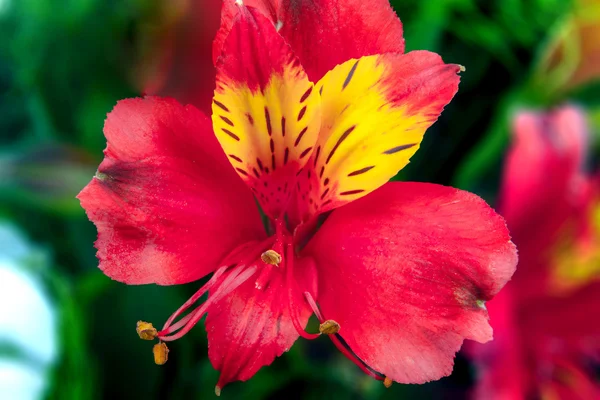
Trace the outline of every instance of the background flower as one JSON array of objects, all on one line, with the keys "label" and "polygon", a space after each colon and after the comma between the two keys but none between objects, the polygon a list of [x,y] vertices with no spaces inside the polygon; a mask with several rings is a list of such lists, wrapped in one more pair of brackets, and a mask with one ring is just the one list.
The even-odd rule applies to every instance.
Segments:
[{"label": "background flower", "polygon": [[[207,361],[206,337],[200,328],[187,340],[174,343],[169,363],[159,369],[148,358],[148,347],[130,329],[132,319],[165,320],[197,287],[128,287],[111,282],[98,271],[93,246],[96,233],[74,199],[80,168],[94,170],[106,142],[101,132],[104,119],[118,99],[136,96],[143,90],[143,65],[157,57],[151,49],[162,48],[163,32],[175,30],[174,43],[183,38],[181,52],[189,42],[213,40],[193,39],[191,33],[212,24],[194,26],[191,12],[177,13],[186,1],[172,7],[173,14],[160,12],[166,1],[112,0],[63,1],[60,7],[50,0],[1,0],[0,5],[0,166],[10,160],[11,170],[23,172],[5,181],[7,169],[0,170],[0,215],[24,232],[29,239],[48,250],[53,261],[41,279],[57,309],[61,353],[47,383],[51,396],[63,399],[122,397],[143,398],[213,397],[213,384],[219,376]],[[513,117],[516,109],[550,110],[568,100],[585,111],[589,123],[588,168],[597,164],[598,86],[592,80],[573,87],[560,84],[561,90],[548,90],[557,84],[542,74],[548,43],[559,41],[561,28],[571,20],[573,3],[560,0],[511,1],[445,0],[394,0],[391,5],[402,19],[407,50],[426,49],[440,54],[446,62],[465,65],[460,92],[425,137],[419,150],[397,179],[448,184],[482,195],[490,204],[497,204],[503,160],[510,143]],[[246,384],[231,384],[222,396],[230,398],[462,398],[474,385],[477,369],[459,354],[452,377],[428,385],[394,385],[389,389],[358,372],[355,366],[318,341],[299,344]],[[186,74],[177,72],[157,81],[179,89]],[[59,160],[39,158],[41,149],[66,147]],[[218,14],[211,4],[197,0],[191,6],[205,5],[205,16]],[[212,49],[203,45],[208,52],[201,60],[212,60]],[[590,302],[583,298],[579,309],[590,309]],[[582,51],[581,63],[594,59]],[[199,57],[199,53],[187,53],[181,59]],[[179,22],[182,14],[192,24]],[[565,62],[559,58],[553,68]]]}]

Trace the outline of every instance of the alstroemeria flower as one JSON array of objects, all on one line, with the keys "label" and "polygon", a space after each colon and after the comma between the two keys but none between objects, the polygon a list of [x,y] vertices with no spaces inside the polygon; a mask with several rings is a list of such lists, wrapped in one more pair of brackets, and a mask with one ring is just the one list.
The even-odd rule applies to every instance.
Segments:
[{"label": "alstroemeria flower", "polygon": [[[358,16],[369,7],[356,8],[358,1],[324,6],[316,19],[306,3],[288,4],[288,18],[274,23],[253,7],[240,6],[222,25],[228,30],[218,62],[212,121],[191,106],[183,107],[173,100],[152,97],[121,101],[107,117],[104,131],[109,145],[96,175],[78,197],[100,233],[96,245],[101,269],[111,278],[130,284],[179,284],[194,281],[213,272],[212,278],[157,331],[149,323],[138,323],[140,337],[162,341],[155,346],[156,362],[166,362],[166,342],[181,338],[206,314],[210,361],[221,373],[216,391],[232,380],[246,380],[289,348],[299,336],[312,339],[320,335],[303,330],[313,312],[321,322],[320,333],[328,334],[338,348],[364,371],[380,380],[419,384],[450,374],[454,356],[465,338],[484,342],[493,338],[484,302],[492,298],[513,275],[517,256],[503,219],[477,196],[448,187],[421,183],[387,183],[417,150],[425,132],[457,91],[460,66],[445,64],[438,55],[428,52],[390,53],[340,60],[338,55],[351,48],[332,32],[330,44],[341,46],[313,53],[309,50],[325,46],[323,30],[296,33],[292,48],[280,33],[293,28],[293,21],[332,27],[339,13]],[[394,25],[401,31],[400,23],[386,3],[386,8],[365,14],[367,19],[347,20],[360,33],[369,31],[359,23],[381,21],[380,29]],[[378,37],[360,39],[365,43],[388,40],[383,33]],[[266,230],[262,224],[257,202],[267,218]],[[194,305],[206,291],[209,299],[199,305]],[[322,66],[331,64],[332,69],[320,77]],[[338,32],[350,29],[340,22]]]},{"label": "alstroemeria flower", "polygon": [[593,378],[592,361],[600,356],[600,322],[589,314],[600,302],[600,202],[596,180],[584,175],[583,168],[587,144],[587,127],[583,112],[570,105],[547,113],[521,112],[514,120],[514,144],[506,160],[501,197],[501,208],[519,250],[519,268],[511,282],[489,306],[489,312],[495,323],[495,341],[487,346],[473,345],[474,354],[481,365],[483,373],[475,397],[479,399],[525,399],[541,397],[551,399],[594,399],[600,397],[600,388]]}]

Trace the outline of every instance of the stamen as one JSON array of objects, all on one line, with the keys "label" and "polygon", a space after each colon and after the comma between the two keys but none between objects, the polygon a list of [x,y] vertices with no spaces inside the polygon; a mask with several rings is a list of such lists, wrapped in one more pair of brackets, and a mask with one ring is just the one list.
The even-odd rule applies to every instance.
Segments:
[{"label": "stamen", "polygon": [[[377,380],[384,381],[384,377],[369,367],[345,345],[342,343],[338,337],[337,332],[328,335],[334,344],[342,354],[355,364],[366,374]],[[339,331],[339,324],[332,320],[325,320],[312,296],[309,292],[304,292],[304,296],[315,314],[321,323],[320,330],[322,325],[326,327],[329,325],[337,324]]]},{"label": "stamen", "polygon": [[383,379],[383,383],[386,388],[390,388],[391,387],[393,382],[390,378],[386,376],[384,380]]},{"label": "stamen", "polygon": [[136,325],[136,331],[141,339],[146,340],[152,340],[156,338],[157,336],[157,332],[156,328],[154,328],[152,324],[144,321],[138,321]]},{"label": "stamen", "polygon": [[295,282],[292,278],[293,272],[293,262],[294,258],[293,249],[293,245],[289,244],[287,248],[286,259],[286,282],[288,289],[288,306],[290,314],[291,319],[294,327],[297,331],[300,336],[306,339],[311,340],[318,338],[321,334],[312,334],[305,331],[302,327],[300,323],[296,314],[295,309],[292,305],[295,286]]},{"label": "stamen", "polygon": [[312,296],[309,292],[304,292],[304,295],[307,301],[320,322],[323,323],[324,319],[317,305]]},{"label": "stamen", "polygon": [[163,331],[167,329],[175,319],[185,311],[199,299],[203,295],[210,289],[229,267],[230,266],[223,266],[216,271],[208,282],[203,286],[189,299],[174,313],[169,318],[165,323],[163,327]]},{"label": "stamen", "polygon": [[270,249],[261,254],[261,260],[267,264],[273,265],[278,267],[282,260],[282,259],[281,255],[275,251]]},{"label": "stamen", "polygon": [[[158,333],[159,340],[167,341],[171,341],[179,339],[191,330],[199,321],[207,310],[209,306],[219,301],[249,279],[256,271],[257,267],[254,265],[244,269],[245,266],[240,266],[233,271],[231,273],[223,282],[215,294],[209,297],[206,302],[190,313],[192,315],[188,321],[186,316],[186,322],[181,321],[174,325]],[[184,326],[177,333],[173,333],[175,330],[180,328],[180,324]]]},{"label": "stamen", "polygon": [[[240,246],[233,250],[221,263],[222,267],[217,269],[209,281],[201,288],[168,319],[164,325],[161,332],[171,332],[177,329],[176,326],[170,327],[173,321],[195,303],[201,296],[212,288],[217,281],[228,269],[232,269],[232,274],[235,265],[242,266],[255,260],[259,253],[270,240],[267,239],[258,243],[248,243]],[[191,317],[191,313],[176,324],[181,327],[184,320],[187,322]],[[249,255],[240,262],[233,262],[245,253]],[[233,278],[231,274],[228,278]],[[242,270],[237,269],[238,273]]]},{"label": "stamen", "polygon": [[362,360],[352,353],[349,349],[344,346],[336,335],[329,335],[329,337],[340,352],[356,365],[366,374],[379,381],[384,381],[384,377],[369,368]]},{"label": "stamen", "polygon": [[336,334],[338,333],[340,329],[340,324],[333,320],[327,320],[320,324],[319,329],[320,333],[328,335]]},{"label": "stamen", "polygon": [[154,360],[157,365],[163,365],[167,362],[168,358],[169,349],[168,348],[164,342],[158,342],[160,343],[154,345],[153,350]]}]

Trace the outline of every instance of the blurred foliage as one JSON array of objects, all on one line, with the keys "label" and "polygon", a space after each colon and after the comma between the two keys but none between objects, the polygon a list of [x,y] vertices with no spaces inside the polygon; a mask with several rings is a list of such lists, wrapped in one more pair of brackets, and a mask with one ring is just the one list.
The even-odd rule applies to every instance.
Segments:
[{"label": "blurred foliage", "polygon": [[[98,271],[93,246],[96,234],[74,197],[92,176],[106,144],[102,132],[103,119],[119,99],[137,95],[134,87],[138,44],[146,39],[140,33],[157,8],[152,0],[0,0],[0,215],[21,226],[32,239],[48,248],[55,266],[43,276],[60,309],[61,361],[54,372],[50,397],[63,399],[122,398],[202,398],[211,396],[218,375],[208,362],[206,337],[200,325],[185,339],[172,344],[170,361],[160,369],[152,363],[151,346],[137,339],[134,328],[137,319],[162,321],[199,287],[196,283],[178,287],[129,287],[111,281]],[[510,116],[518,106],[548,107],[570,98],[590,107],[591,123],[600,127],[599,85],[548,91],[550,72],[541,72],[549,52],[564,35],[566,24],[573,24],[574,3],[562,0],[395,0],[393,5],[404,22],[408,49],[427,49],[440,53],[446,61],[466,66],[459,93],[427,135],[421,149],[397,178],[435,182],[473,190],[492,202],[497,191],[501,161],[508,142]],[[423,386],[395,385],[387,391],[382,384],[362,375],[354,365],[343,358],[325,338],[310,343],[300,340],[291,351],[247,382],[231,384],[223,392],[223,398],[325,398],[329,399],[438,398],[461,398],[472,384],[473,375],[467,362],[458,357],[454,375],[448,378]]]}]

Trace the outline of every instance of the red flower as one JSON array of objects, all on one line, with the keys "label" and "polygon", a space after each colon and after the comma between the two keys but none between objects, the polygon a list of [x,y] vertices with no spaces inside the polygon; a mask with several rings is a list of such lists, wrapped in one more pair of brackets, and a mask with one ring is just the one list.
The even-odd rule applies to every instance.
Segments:
[{"label": "red flower", "polygon": [[522,112],[514,119],[515,142],[506,161],[501,198],[502,210],[519,250],[519,268],[510,284],[489,306],[489,312],[495,323],[495,342],[489,345],[472,347],[474,354],[482,366],[483,374],[475,397],[483,399],[521,399],[542,397],[550,399],[594,399],[600,397],[600,388],[595,384],[584,362],[600,355],[600,321],[590,317],[589,311],[600,305],[600,250],[600,203],[594,181],[582,173],[587,143],[587,133],[584,115],[575,107],[564,107],[549,113]]},{"label": "red flower", "polygon": [[[497,293],[513,274],[517,256],[502,218],[475,195],[447,187],[421,183],[386,183],[416,153],[424,133],[457,91],[459,66],[444,64],[438,55],[424,51],[402,54],[401,25],[386,2],[316,2],[280,4],[274,24],[254,8],[244,6],[224,12],[223,29],[229,32],[220,45],[211,129],[209,120],[193,107],[154,97],[121,101],[108,116],[104,131],[109,145],[95,177],[78,197],[100,233],[96,245],[101,269],[111,278],[130,284],[179,284],[194,281],[213,272],[212,278],[157,331],[146,322],[137,326],[141,337],[166,342],[182,337],[206,314],[210,361],[221,373],[216,392],[231,380],[246,380],[289,348],[299,336],[317,338],[303,330],[312,312],[321,320],[320,333],[328,334],[338,348],[367,373],[386,382],[422,383],[451,373],[454,355],[466,337],[485,343],[493,336],[483,304]],[[166,346],[155,347],[156,362],[166,362]],[[265,233],[255,199],[268,219]],[[195,302],[208,290],[208,300],[192,309]]]}]

